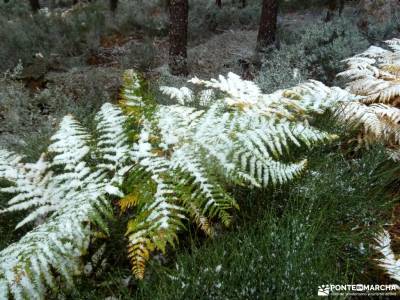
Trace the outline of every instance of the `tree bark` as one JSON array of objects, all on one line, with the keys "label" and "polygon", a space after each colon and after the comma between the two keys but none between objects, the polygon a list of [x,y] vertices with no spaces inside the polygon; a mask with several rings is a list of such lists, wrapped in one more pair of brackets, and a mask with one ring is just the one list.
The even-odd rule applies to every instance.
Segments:
[{"label": "tree bark", "polygon": [[257,50],[260,51],[270,46],[275,43],[276,37],[277,24],[278,4],[278,0],[263,0],[262,10],[259,28],[257,40]]},{"label": "tree bark", "polygon": [[343,9],[344,11],[345,0],[339,0],[339,15],[342,15]]},{"label": "tree bark", "polygon": [[40,9],[40,5],[39,0],[28,0],[30,1],[30,5],[33,12],[35,13]]},{"label": "tree bark", "polygon": [[189,7],[188,0],[170,0],[170,4],[169,8],[170,14],[169,42],[170,42],[169,57],[169,64],[170,70],[173,75],[188,75],[187,60],[187,41],[188,19],[188,11]]},{"label": "tree bark", "polygon": [[115,12],[118,6],[118,0],[110,0],[110,8],[111,12]]}]

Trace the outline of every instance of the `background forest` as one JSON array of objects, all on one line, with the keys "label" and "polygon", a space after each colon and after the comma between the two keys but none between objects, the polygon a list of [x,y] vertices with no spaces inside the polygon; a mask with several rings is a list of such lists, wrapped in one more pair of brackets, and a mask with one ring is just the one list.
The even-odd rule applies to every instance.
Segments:
[{"label": "background forest", "polygon": [[[79,0],[3,0],[0,7],[0,299],[317,299],[318,286],[330,284],[394,284],[400,282],[399,184],[400,101],[400,2],[392,0],[239,0]],[[345,293],[337,298],[351,298]]]}]

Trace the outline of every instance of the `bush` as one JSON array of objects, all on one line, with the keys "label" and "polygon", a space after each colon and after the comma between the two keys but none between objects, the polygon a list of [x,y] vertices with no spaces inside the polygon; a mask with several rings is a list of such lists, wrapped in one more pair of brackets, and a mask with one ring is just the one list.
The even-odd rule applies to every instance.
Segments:
[{"label": "bush", "polygon": [[258,26],[261,10],[260,1],[250,0],[245,8],[241,8],[239,2],[241,1],[223,1],[222,9],[220,9],[216,6],[215,1],[205,0],[194,0],[190,2],[189,21],[189,39],[197,44],[203,38],[205,38],[217,32],[218,33],[231,29],[244,29],[244,27],[254,27]]},{"label": "bush", "polygon": [[29,158],[36,159],[42,153],[49,143],[48,139],[63,116],[70,113],[75,115],[86,126],[90,126],[95,113],[103,103],[112,99],[116,99],[120,82],[120,75],[119,71],[96,69],[80,70],[76,69],[66,73],[60,73],[49,77],[45,88],[34,92],[25,87],[24,83],[17,79],[22,71],[21,64],[15,71],[6,73],[0,80],[0,147],[12,149],[20,151]]},{"label": "bush", "polygon": [[54,12],[48,15],[43,11],[33,16],[18,17],[10,20],[3,18],[0,19],[0,38],[3,42],[0,51],[0,63],[2,71],[12,68],[17,64],[18,60],[22,60],[24,64],[31,61],[34,54],[39,52],[48,57],[51,53],[63,56],[79,55],[85,53],[89,47],[93,47],[99,44],[100,34],[104,30],[105,24],[104,16],[100,6],[95,6],[91,7],[83,7],[82,9],[76,10],[64,17],[58,12]]},{"label": "bush", "polygon": [[76,6],[68,10],[63,9],[44,10],[32,16],[29,7],[23,5],[21,9],[5,4],[5,7],[1,6],[0,13],[8,17],[0,18],[0,37],[2,44],[0,51],[0,72],[14,67],[20,59],[25,64],[31,62],[33,55],[40,52],[45,56],[52,54],[57,55],[63,58],[70,56],[83,56],[100,45],[101,37],[116,32],[127,36],[133,30],[142,30],[149,35],[159,34],[165,35],[167,31],[167,16],[164,10],[159,7],[160,1],[139,1],[121,1],[119,8],[115,15],[110,15],[108,7],[108,1],[104,1]]},{"label": "bush", "polygon": [[280,49],[271,51],[265,55],[261,71],[257,80],[263,89],[270,92],[277,89],[287,87],[307,79],[314,79],[322,81],[330,85],[335,83],[336,74],[343,69],[340,61],[369,46],[366,38],[358,29],[356,23],[345,17],[336,19],[332,22],[326,23],[322,21],[312,25],[306,24],[293,31],[281,32],[279,36],[281,40]]}]

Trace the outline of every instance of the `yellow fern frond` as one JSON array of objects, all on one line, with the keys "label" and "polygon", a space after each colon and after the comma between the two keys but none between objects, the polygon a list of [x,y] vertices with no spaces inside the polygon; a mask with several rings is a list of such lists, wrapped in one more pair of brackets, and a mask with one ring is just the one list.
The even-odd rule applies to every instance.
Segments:
[{"label": "yellow fern frond", "polygon": [[120,208],[122,213],[126,212],[127,209],[134,207],[138,204],[140,199],[139,196],[139,194],[136,190],[134,191],[118,201],[118,204]]},{"label": "yellow fern frond", "polygon": [[382,65],[381,68],[384,71],[388,72],[393,75],[397,77],[400,77],[400,66],[398,65],[393,64],[389,64],[387,65]]},{"label": "yellow fern frond", "polygon": [[151,245],[151,241],[147,239],[143,239],[140,243],[131,244],[131,242],[128,246],[128,256],[130,259],[132,272],[137,279],[143,279],[144,277],[145,270],[145,266],[150,257],[150,253],[152,248],[154,248],[155,247]]}]

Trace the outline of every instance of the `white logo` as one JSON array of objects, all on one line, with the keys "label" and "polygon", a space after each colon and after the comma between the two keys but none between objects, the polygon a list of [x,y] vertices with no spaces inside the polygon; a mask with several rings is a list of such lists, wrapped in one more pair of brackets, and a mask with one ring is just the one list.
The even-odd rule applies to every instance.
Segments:
[{"label": "white logo", "polygon": [[330,288],[329,285],[322,285],[318,287],[318,296],[328,296],[330,292]]},{"label": "white logo", "polygon": [[330,284],[322,285],[318,286],[318,296],[323,296],[321,297],[332,295],[367,295],[371,296],[386,295],[394,296],[395,295],[399,295],[400,287],[396,284],[385,285],[373,284]]}]

